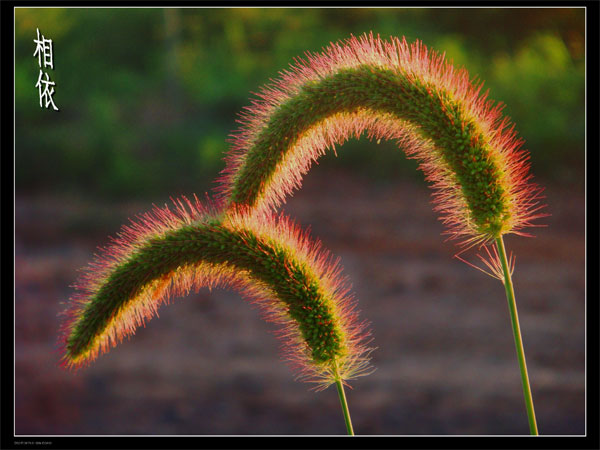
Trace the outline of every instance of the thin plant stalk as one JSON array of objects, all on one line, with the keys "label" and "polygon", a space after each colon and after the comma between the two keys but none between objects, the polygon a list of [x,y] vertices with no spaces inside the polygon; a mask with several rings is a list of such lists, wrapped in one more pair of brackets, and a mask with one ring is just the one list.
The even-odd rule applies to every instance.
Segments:
[{"label": "thin plant stalk", "polygon": [[512,327],[519,365],[522,383],[530,430],[530,435],[538,435],[538,431],[527,369],[518,316],[517,309],[511,275],[508,264],[502,235],[496,239],[496,243],[504,275],[504,282],[508,303]]},{"label": "thin plant stalk", "polygon": [[[346,397],[344,392],[343,383],[340,377],[338,375],[336,378],[336,385],[343,413],[348,435],[354,436],[354,433],[350,415]],[[336,376],[337,374],[337,363],[336,365]]]}]

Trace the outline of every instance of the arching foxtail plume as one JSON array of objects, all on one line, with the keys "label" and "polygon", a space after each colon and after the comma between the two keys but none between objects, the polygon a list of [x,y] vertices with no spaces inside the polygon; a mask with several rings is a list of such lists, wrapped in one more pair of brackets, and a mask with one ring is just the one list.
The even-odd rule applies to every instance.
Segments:
[{"label": "arching foxtail plume", "polygon": [[345,279],[341,277],[339,264],[284,216],[254,215],[232,210],[225,216],[212,207],[205,207],[196,199],[193,203],[184,198],[175,203],[176,209],[156,208],[123,229],[116,239],[96,256],[76,285],[77,291],[67,307],[61,335],[61,344],[64,366],[75,368],[85,365],[127,336],[155,314],[160,305],[173,296],[183,295],[203,287],[230,286],[261,307],[266,317],[280,325],[279,331],[285,355],[305,381],[316,382],[319,389],[336,382],[340,383],[370,372],[367,323],[359,321],[354,301],[349,294]]},{"label": "arching foxtail plume", "polygon": [[471,81],[466,70],[458,70],[418,41],[410,45],[403,39],[392,38],[386,41],[370,34],[331,45],[320,54],[308,54],[306,60],[297,59],[294,66],[260,91],[257,98],[241,115],[241,126],[232,136],[232,144],[217,191],[229,206],[242,205],[260,209],[274,209],[298,186],[313,162],[329,148],[365,133],[373,139],[396,139],[408,155],[421,161],[420,167],[433,184],[436,207],[451,236],[466,244],[487,243],[506,233],[524,234],[522,230],[533,225],[532,221],[541,216],[539,201],[541,189],[530,181],[528,156],[508,119],[501,116],[501,109],[480,92],[482,85]]}]

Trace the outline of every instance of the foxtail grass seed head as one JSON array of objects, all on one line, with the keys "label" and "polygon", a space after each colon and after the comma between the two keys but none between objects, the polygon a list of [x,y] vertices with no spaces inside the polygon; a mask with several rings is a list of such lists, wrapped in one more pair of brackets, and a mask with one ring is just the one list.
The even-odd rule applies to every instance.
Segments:
[{"label": "foxtail grass seed head", "polygon": [[384,41],[371,33],[332,44],[321,53],[306,55],[259,92],[257,99],[241,113],[239,129],[232,134],[230,148],[217,192],[230,208],[239,205],[266,210],[275,209],[293,191],[300,186],[302,177],[316,160],[329,148],[365,133],[372,139],[395,139],[411,158],[416,158],[434,189],[434,201],[449,234],[469,246],[488,242],[507,233],[524,234],[523,229],[533,226],[533,220],[543,216],[539,202],[541,189],[530,181],[528,155],[508,118],[501,116],[502,106],[487,99],[487,93],[481,94],[482,83],[470,80],[466,70],[453,67],[442,55],[435,53],[418,41],[412,44],[394,37]]},{"label": "foxtail grass seed head", "polygon": [[250,214],[242,208],[223,214],[215,207],[205,207],[196,198],[193,203],[184,198],[175,202],[175,208],[156,208],[125,227],[114,241],[100,252],[76,285],[76,293],[69,303],[61,333],[62,362],[65,367],[76,368],[85,365],[129,335],[155,315],[160,305],[174,296],[180,296],[203,287],[231,287],[262,307],[267,318],[277,323],[285,356],[298,371],[300,379],[317,383],[317,387],[324,388],[338,379],[347,380],[369,372],[367,339],[369,335],[366,323],[359,321],[358,314],[339,265],[314,241],[283,216],[275,217],[269,214]]}]

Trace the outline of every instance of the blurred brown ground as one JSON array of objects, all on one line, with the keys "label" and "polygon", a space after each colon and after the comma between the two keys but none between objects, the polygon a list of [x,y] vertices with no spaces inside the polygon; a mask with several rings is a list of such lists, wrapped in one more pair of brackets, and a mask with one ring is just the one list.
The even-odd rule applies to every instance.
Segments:
[{"label": "blurred brown ground", "polygon": [[[335,389],[313,393],[307,384],[296,382],[289,368],[280,360],[272,326],[262,321],[257,310],[226,290],[206,291],[173,301],[132,338],[96,360],[90,367],[74,374],[59,368],[56,339],[62,303],[70,296],[78,269],[88,263],[97,246],[106,244],[126,219],[151,208],[149,203],[91,204],[71,198],[16,198],[16,344],[16,433],[48,435],[125,434],[155,435],[312,434],[344,434],[345,430]],[[347,396],[357,434],[415,435],[528,434],[528,427],[505,296],[501,283],[452,258],[457,248],[439,236],[443,229],[430,205],[430,192],[424,184],[408,182],[380,186],[347,172],[312,170],[304,180],[304,187],[285,205],[285,211],[313,233],[342,263],[358,299],[362,317],[372,321],[375,373],[354,381]],[[506,247],[517,255],[514,283],[540,434],[583,434],[585,430],[585,283],[584,192],[547,187],[548,227],[534,230],[535,238],[506,237]]]}]

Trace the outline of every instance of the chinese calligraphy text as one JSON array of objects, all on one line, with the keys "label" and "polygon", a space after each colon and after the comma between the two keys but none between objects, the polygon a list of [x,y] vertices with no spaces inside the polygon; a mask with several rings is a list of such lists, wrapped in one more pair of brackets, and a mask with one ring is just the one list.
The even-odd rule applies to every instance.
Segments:
[{"label": "chinese calligraphy text", "polygon": [[40,32],[37,28],[37,39],[33,39],[36,44],[36,49],[33,55],[34,57],[38,56],[38,63],[40,70],[37,82],[35,86],[39,91],[39,95],[40,107],[48,109],[47,108],[51,105],[55,112],[59,110],[54,103],[53,98],[55,82],[51,81],[48,74],[41,69],[48,67],[54,70],[53,61],[52,39],[46,39],[42,34],[40,40]]}]

